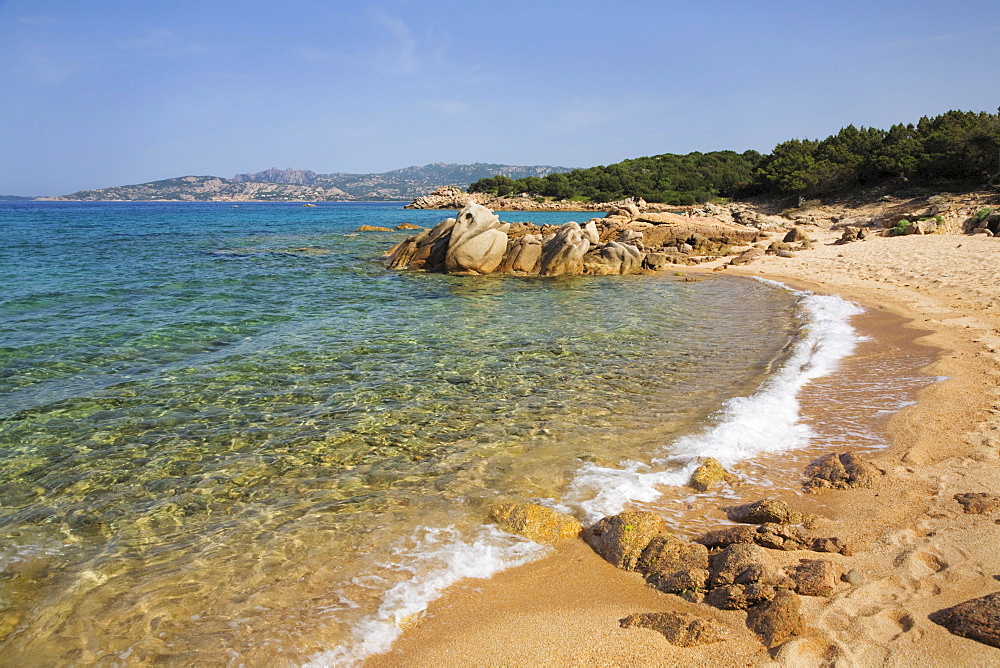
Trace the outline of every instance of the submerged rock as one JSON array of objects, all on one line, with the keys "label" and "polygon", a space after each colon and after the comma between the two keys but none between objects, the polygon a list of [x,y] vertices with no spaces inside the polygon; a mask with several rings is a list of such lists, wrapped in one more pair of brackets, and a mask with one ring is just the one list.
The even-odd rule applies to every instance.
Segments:
[{"label": "submerged rock", "polygon": [[374,231],[385,232],[389,232],[393,231],[390,228],[382,226],[363,225],[356,229],[359,232],[370,232]]},{"label": "submerged rock", "polygon": [[618,515],[603,518],[584,530],[584,539],[602,558],[619,568],[626,570],[635,570],[645,549],[656,536],[666,533],[667,526],[665,520],[655,513],[646,511],[640,512],[625,512]]},{"label": "submerged rock", "polygon": [[581,525],[575,518],[558,512],[550,508],[530,503],[495,504],[489,511],[489,517],[505,530],[541,543],[553,543],[577,537],[582,529]]},{"label": "submerged rock", "polygon": [[649,628],[662,634],[670,644],[681,647],[689,647],[722,641],[728,639],[731,634],[725,627],[715,620],[701,618],[687,613],[671,612],[661,612],[659,613],[641,613],[630,615],[620,621],[620,627],[625,628]]},{"label": "submerged rock", "polygon": [[930,620],[948,630],[955,635],[968,638],[996,647],[1000,647],[1000,591],[982,597],[963,602],[955,606],[937,611],[929,615]]}]

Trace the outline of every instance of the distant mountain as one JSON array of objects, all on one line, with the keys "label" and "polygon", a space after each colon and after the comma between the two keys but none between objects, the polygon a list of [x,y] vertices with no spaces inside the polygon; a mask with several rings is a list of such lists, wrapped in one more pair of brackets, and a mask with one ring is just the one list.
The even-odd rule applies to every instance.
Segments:
[{"label": "distant mountain", "polygon": [[6,195],[0,195],[0,201],[31,201],[36,198],[24,196]]},{"label": "distant mountain", "polygon": [[272,168],[261,172],[249,174],[238,174],[231,179],[236,183],[255,182],[317,186],[340,190],[357,199],[407,200],[428,193],[442,186],[452,186],[465,187],[479,179],[502,175],[515,179],[531,176],[541,177],[552,173],[569,172],[570,168],[545,166],[515,166],[489,163],[457,164],[434,163],[422,166],[414,166],[383,173],[358,174],[346,173],[320,174],[306,170]]},{"label": "distant mountain", "polygon": [[414,166],[379,174],[351,174],[347,173],[321,174],[306,170],[272,168],[258,173],[237,174],[231,180],[213,176],[187,176],[145,183],[76,192],[62,197],[45,199],[97,201],[115,200],[138,201],[158,200],[217,201],[403,201],[427,194],[443,186],[467,187],[472,182],[499,174],[515,179],[571,171],[567,168],[544,166],[516,166],[481,163],[466,165],[436,163],[423,166]]}]

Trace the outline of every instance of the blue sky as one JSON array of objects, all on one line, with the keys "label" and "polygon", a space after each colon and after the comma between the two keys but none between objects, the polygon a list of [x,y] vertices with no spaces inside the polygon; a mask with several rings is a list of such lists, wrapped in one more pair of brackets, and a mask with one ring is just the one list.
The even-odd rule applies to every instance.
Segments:
[{"label": "blue sky", "polygon": [[768,151],[785,138],[826,137],[848,124],[883,127],[954,109],[994,112],[1000,103],[1000,3],[993,1],[890,2],[670,2],[509,1],[502,3],[431,1],[152,2],[0,0],[0,194],[52,195],[191,174],[231,175],[276,166],[327,172],[376,172],[433,162],[484,162],[589,166],[645,155],[726,149]]}]

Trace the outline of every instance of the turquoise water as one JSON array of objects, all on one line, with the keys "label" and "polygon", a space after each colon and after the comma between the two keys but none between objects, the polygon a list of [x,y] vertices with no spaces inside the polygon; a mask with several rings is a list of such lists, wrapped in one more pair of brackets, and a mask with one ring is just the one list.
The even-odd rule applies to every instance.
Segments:
[{"label": "turquoise water", "polygon": [[[13,663],[295,663],[348,640],[402,580],[438,570],[444,531],[450,546],[478,541],[487,506],[496,500],[561,499],[582,465],[611,466],[624,459],[648,462],[657,448],[699,428],[730,397],[753,393],[801,327],[791,293],[745,279],[680,282],[670,276],[541,278],[463,277],[385,271],[380,255],[408,233],[352,233],[359,225],[437,224],[446,212],[403,210],[399,204],[283,204],[161,203],[0,203],[0,597],[0,656]],[[502,213],[502,219],[557,223],[588,218],[578,213]],[[515,553],[524,546],[493,535],[497,549]]]}]

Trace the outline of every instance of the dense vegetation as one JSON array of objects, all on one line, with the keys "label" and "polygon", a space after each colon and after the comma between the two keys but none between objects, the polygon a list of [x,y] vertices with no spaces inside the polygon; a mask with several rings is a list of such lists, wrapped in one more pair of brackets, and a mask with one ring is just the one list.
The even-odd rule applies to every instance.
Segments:
[{"label": "dense vegetation", "polygon": [[933,118],[924,117],[916,124],[896,124],[888,130],[849,126],[822,140],[790,140],[777,145],[768,156],[750,150],[741,154],[729,151],[681,155],[669,154],[627,160],[616,164],[516,180],[500,175],[479,180],[469,187],[469,191],[500,195],[525,194],[531,196],[598,201],[610,201],[633,197],[679,205],[708,201],[716,197],[735,198],[761,194],[817,196],[855,187],[895,181],[919,185],[953,183],[980,185],[1000,180],[1000,114],[950,111]]}]

